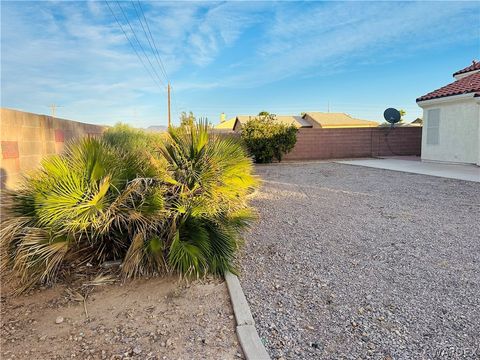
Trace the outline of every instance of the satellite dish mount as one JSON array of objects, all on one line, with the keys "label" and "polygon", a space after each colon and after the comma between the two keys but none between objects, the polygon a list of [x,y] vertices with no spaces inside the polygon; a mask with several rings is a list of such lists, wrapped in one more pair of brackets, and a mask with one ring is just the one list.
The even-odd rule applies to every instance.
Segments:
[{"label": "satellite dish mount", "polygon": [[401,119],[401,115],[399,111],[397,109],[393,108],[387,108],[384,112],[384,117],[387,122],[390,123],[391,126],[389,127],[393,128],[395,123],[398,123]]}]

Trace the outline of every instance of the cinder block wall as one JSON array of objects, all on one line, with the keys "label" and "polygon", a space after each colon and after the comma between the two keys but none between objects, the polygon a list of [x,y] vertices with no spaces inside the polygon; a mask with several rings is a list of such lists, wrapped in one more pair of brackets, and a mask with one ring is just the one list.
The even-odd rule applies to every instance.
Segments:
[{"label": "cinder block wall", "polygon": [[378,128],[356,128],[334,129],[299,129],[297,136],[297,142],[293,150],[285,156],[285,160],[312,160],[346,158],[381,156],[408,155],[420,155],[421,151],[421,147],[422,127],[399,127],[392,129],[380,127]]},{"label": "cinder block wall", "polygon": [[62,152],[67,141],[88,135],[93,136],[100,135],[106,127],[42,115],[1,108],[1,130],[0,134],[2,157],[1,155],[0,174],[1,188],[14,188],[18,186],[22,174],[27,173],[37,167],[44,156],[51,154],[57,154]]}]

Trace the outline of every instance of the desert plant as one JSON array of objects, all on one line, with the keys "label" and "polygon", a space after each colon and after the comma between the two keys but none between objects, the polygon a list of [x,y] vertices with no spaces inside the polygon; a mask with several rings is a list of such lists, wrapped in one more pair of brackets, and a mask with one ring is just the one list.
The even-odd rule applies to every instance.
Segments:
[{"label": "desert plant", "polygon": [[289,125],[281,123],[275,121],[275,115],[271,115],[267,113],[267,115],[261,116],[250,120],[246,123],[242,125],[242,129],[241,136],[247,148],[254,158],[256,163],[270,163],[275,159],[280,162],[284,155],[293,149],[296,141],[297,128],[293,125]]},{"label": "desert plant", "polygon": [[246,201],[246,195],[258,184],[252,174],[252,164],[237,139],[226,137],[220,137],[209,132],[207,122],[200,120],[198,124],[169,129],[169,137],[163,142],[162,151],[169,164],[169,170],[177,183],[172,191],[177,195],[172,203],[177,214],[176,231],[169,249],[168,259],[169,265],[183,273],[202,274],[206,272],[221,274],[228,270],[232,270],[232,260],[240,241],[240,231],[247,226],[253,218],[253,214]]},{"label": "desert plant", "polygon": [[40,169],[26,178],[22,188],[5,194],[2,204],[3,221],[0,236],[1,274],[8,270],[19,277],[22,291],[37,283],[53,283],[63,265],[91,263],[94,267],[108,260],[122,260],[122,273],[127,277],[171,271],[198,276],[208,272],[218,274],[232,269],[232,261],[240,240],[240,230],[247,226],[252,218],[252,212],[245,200],[245,195],[257,184],[251,173],[251,161],[244,153],[241,146],[232,139],[220,139],[210,135],[205,122],[170,130],[164,138],[155,138],[124,126],[109,129],[101,139],[86,138],[68,145],[65,154],[45,158]]},{"label": "desert plant", "polygon": [[2,266],[12,268],[19,276],[25,289],[37,282],[50,282],[55,279],[57,272],[63,263],[71,261],[98,264],[104,261],[122,258],[130,246],[130,239],[141,234],[145,237],[158,232],[157,228],[162,226],[161,220],[162,216],[161,186],[150,186],[156,179],[138,177],[153,174],[154,170],[149,158],[135,158],[128,153],[111,146],[101,139],[87,138],[69,145],[64,155],[56,155],[44,160],[40,169],[27,178],[24,186],[19,190],[6,195],[2,207],[8,218],[2,223],[1,238],[1,246]]}]

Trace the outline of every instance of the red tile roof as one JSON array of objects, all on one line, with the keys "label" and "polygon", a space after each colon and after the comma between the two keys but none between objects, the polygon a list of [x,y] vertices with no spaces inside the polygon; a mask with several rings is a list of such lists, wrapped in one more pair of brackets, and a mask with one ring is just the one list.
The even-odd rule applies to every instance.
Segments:
[{"label": "red tile roof", "polygon": [[447,85],[427,94],[420,97],[416,99],[417,102],[427,100],[457,95],[471,93],[475,93],[474,97],[475,96],[480,96],[480,71],[467,76],[452,83]]},{"label": "red tile roof", "polygon": [[454,76],[472,71],[479,70],[480,70],[480,62],[474,61],[473,61],[471,65],[454,73],[453,76]]}]

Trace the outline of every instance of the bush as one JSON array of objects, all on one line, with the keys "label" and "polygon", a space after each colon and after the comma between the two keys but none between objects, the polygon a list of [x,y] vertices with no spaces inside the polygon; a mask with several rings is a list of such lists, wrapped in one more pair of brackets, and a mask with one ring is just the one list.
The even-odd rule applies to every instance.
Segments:
[{"label": "bush", "polygon": [[296,142],[297,128],[293,125],[288,125],[281,123],[275,122],[274,115],[269,115],[250,120],[245,124],[242,125],[241,137],[250,153],[254,158],[256,163],[270,163],[275,159],[280,162],[285,154],[292,150]]},{"label": "bush", "polygon": [[27,177],[21,189],[7,193],[2,204],[3,219],[0,237],[1,271],[19,277],[21,285],[18,290],[22,291],[40,283],[52,283],[58,278],[60,270],[87,263],[97,266],[108,260],[122,260],[121,272],[126,277],[175,271],[185,275],[200,276],[207,273],[222,274],[227,270],[233,270],[232,262],[240,242],[240,232],[253,220],[253,212],[246,202],[245,197],[257,185],[252,173],[252,164],[240,145],[232,139],[220,139],[209,133],[205,123],[170,130],[166,136],[160,137],[120,126],[108,130],[100,139],[86,138],[69,145],[65,153],[47,158],[42,162],[40,169]]}]

